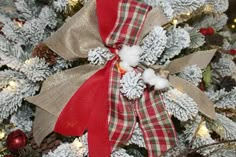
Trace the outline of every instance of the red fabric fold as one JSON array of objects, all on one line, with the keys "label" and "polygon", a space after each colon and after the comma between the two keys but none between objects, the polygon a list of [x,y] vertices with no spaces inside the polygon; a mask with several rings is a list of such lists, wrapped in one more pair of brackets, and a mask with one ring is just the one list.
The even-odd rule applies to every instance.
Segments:
[{"label": "red fabric fold", "polygon": [[110,157],[110,148],[108,132],[108,123],[107,119],[108,111],[108,86],[110,70],[111,65],[112,61],[109,61],[104,68],[98,71],[83,84],[72,97],[63,110],[60,115],[55,126],[54,131],[68,136],[81,136],[87,129],[88,133],[89,151],[91,157]]}]

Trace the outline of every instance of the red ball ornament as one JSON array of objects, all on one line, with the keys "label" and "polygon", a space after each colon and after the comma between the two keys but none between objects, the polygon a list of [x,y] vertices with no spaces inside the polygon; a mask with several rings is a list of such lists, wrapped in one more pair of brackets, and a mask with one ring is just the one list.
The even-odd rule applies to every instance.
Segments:
[{"label": "red ball ornament", "polygon": [[18,151],[20,149],[26,146],[27,142],[27,138],[26,134],[22,131],[18,129],[19,130],[16,130],[10,133],[7,137],[6,142],[8,150],[14,153]]},{"label": "red ball ornament", "polygon": [[232,55],[235,55],[236,53],[236,49],[232,49],[228,52]]},{"label": "red ball ornament", "polygon": [[206,34],[207,36],[207,29],[205,28],[201,28],[199,31],[201,34],[205,36]]},{"label": "red ball ornament", "polygon": [[207,35],[213,35],[214,33],[214,29],[212,27],[208,27],[207,30]]},{"label": "red ball ornament", "polygon": [[200,28],[199,32],[205,36],[208,35],[213,35],[215,32],[213,28],[211,27],[207,27],[209,28]]}]

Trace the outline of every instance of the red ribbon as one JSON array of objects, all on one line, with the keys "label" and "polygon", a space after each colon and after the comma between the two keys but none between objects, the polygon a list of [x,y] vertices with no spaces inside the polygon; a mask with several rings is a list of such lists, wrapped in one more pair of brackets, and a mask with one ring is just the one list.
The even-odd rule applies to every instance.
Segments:
[{"label": "red ribbon", "polygon": [[[55,126],[54,131],[64,135],[71,136],[81,136],[87,129],[88,133],[89,153],[89,157],[110,157],[111,149],[109,141],[108,124],[108,108],[109,110],[108,99],[109,80],[111,69],[111,64],[116,58],[112,59],[114,60],[108,62],[105,67],[97,72],[91,77],[79,88],[66,105],[59,117],[57,121]],[[120,0],[96,0],[96,5],[99,29],[100,34],[104,44],[106,39],[112,30],[115,24],[117,17],[118,4]],[[116,50],[110,48],[113,53]]]}]

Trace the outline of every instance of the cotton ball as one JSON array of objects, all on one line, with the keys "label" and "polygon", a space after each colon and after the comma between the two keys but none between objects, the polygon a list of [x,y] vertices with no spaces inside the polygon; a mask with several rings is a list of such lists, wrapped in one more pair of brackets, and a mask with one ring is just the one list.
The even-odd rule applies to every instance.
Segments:
[{"label": "cotton ball", "polygon": [[131,46],[123,45],[122,49],[119,52],[119,56],[122,62],[126,62],[129,66],[134,67],[138,65],[140,58],[141,53],[142,55],[142,50],[140,46],[136,45],[129,47]]},{"label": "cotton ball", "polygon": [[163,89],[169,87],[169,85],[170,85],[168,80],[157,75],[156,75],[154,70],[152,69],[145,69],[145,71],[143,73],[142,77],[145,83],[150,84],[148,85],[155,86],[153,87],[157,90]]},{"label": "cotton ball", "polygon": [[156,76],[155,81],[155,82],[154,86],[156,90],[158,90],[166,88],[170,86],[170,84],[168,80],[159,76]]},{"label": "cotton ball", "polygon": [[142,77],[145,83],[147,83],[151,85],[154,85],[154,81],[153,80],[155,79],[156,75],[154,70],[149,68],[150,69],[145,69],[145,71],[143,73]]}]

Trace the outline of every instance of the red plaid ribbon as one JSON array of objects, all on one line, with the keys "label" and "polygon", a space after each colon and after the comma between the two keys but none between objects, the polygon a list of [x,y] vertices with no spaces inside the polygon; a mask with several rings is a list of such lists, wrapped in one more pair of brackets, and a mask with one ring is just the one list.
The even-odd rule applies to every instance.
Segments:
[{"label": "red plaid ribbon", "polygon": [[[147,87],[144,92],[142,97],[138,100],[129,100],[120,93],[120,79],[122,78],[122,74],[118,70],[115,61],[112,66],[112,70],[110,78],[109,93],[109,106],[110,104],[109,113],[109,137],[113,148],[117,147],[118,145],[125,144],[130,138],[133,132],[135,125],[137,116],[139,119],[139,125],[143,133],[145,139],[146,149],[147,147],[149,157],[156,157],[160,155],[167,150],[172,147],[176,144],[176,137],[174,128],[170,119],[166,111],[162,100],[159,91],[155,91],[153,88]],[[135,72],[142,72],[142,69],[137,68]]]},{"label": "red plaid ribbon", "polygon": [[135,45],[139,36],[144,22],[147,14],[150,9],[151,9],[150,6],[146,5],[142,3],[131,0],[123,0],[119,2],[118,7],[118,13],[114,28],[113,29],[110,33],[108,37],[106,38],[105,43],[108,47],[116,48],[120,48],[123,44],[130,45]]}]

